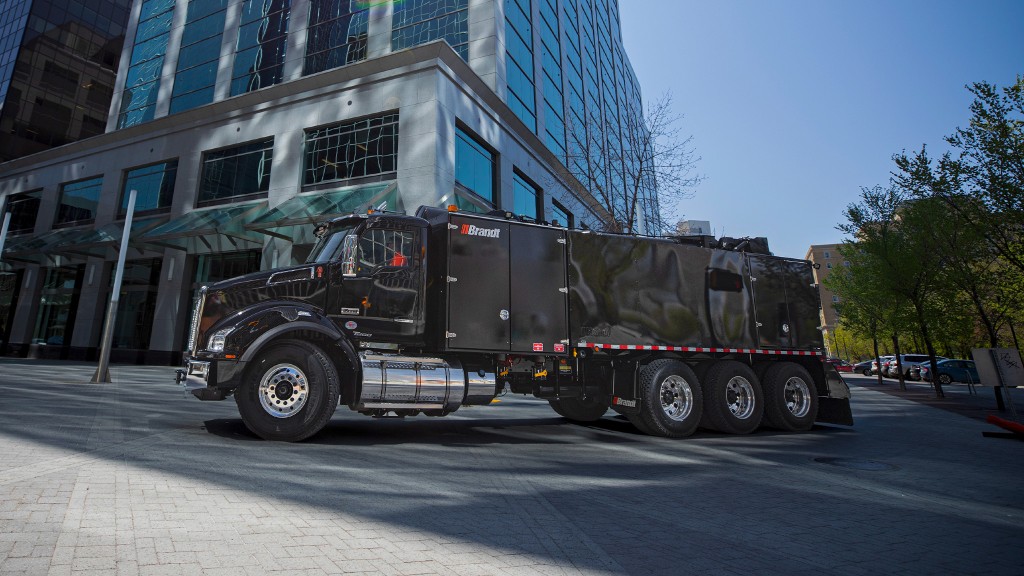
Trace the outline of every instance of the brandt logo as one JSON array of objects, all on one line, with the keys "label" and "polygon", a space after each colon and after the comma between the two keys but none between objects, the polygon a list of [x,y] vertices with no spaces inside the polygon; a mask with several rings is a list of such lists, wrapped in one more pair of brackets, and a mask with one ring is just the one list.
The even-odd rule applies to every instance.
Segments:
[{"label": "brandt logo", "polygon": [[498,228],[489,229],[485,228],[481,228],[470,224],[462,224],[460,232],[464,235],[479,236],[483,237],[496,238],[500,238],[500,229]]}]

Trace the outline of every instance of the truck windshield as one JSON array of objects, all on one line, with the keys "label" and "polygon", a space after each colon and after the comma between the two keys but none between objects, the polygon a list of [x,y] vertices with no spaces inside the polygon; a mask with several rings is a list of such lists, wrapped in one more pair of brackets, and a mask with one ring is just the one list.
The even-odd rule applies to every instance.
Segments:
[{"label": "truck windshield", "polygon": [[312,251],[306,261],[307,264],[316,263],[322,263],[341,259],[345,243],[344,239],[354,230],[354,226],[336,229],[321,238]]}]

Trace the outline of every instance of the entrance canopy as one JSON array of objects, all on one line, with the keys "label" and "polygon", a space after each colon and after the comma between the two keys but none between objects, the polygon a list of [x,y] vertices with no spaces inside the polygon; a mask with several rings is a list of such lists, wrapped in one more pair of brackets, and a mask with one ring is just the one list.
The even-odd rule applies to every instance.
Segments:
[{"label": "entrance canopy", "polygon": [[[50,266],[59,266],[67,263],[66,259],[84,259],[88,257],[111,258],[116,256],[122,237],[124,222],[112,222],[99,228],[72,228],[52,230],[41,235],[23,238],[16,237],[8,240],[4,248],[3,259]],[[165,216],[160,216],[133,221],[128,245],[141,253],[146,248],[140,241],[141,235],[167,220]]]},{"label": "entrance canopy", "polygon": [[347,214],[363,212],[371,208],[384,210],[401,211],[398,197],[397,182],[386,182],[339,190],[304,194],[291,198],[245,225],[246,229],[258,232],[286,240],[296,244],[314,243],[313,230],[316,224]]},{"label": "entrance canopy", "polygon": [[150,244],[180,250],[190,254],[204,254],[236,251],[263,247],[263,237],[243,227],[265,210],[267,202],[258,202],[210,208],[192,211],[155,228],[142,235],[141,241]]}]

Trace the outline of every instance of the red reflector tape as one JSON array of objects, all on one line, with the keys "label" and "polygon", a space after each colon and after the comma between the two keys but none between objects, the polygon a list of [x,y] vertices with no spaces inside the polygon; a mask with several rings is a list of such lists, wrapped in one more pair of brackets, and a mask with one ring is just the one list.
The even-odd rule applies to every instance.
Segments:
[{"label": "red reflector tape", "polygon": [[731,353],[777,355],[808,356],[824,356],[822,351],[794,350],[752,349],[697,347],[686,347],[651,345],[629,345],[615,344],[581,343],[579,347],[586,347],[596,350],[632,350],[655,351],[694,352],[719,353]]}]

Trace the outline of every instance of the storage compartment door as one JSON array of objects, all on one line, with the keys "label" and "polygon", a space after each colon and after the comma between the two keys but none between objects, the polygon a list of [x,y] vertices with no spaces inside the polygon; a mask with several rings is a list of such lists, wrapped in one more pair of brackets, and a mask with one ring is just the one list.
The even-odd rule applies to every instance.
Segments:
[{"label": "storage compartment door", "polygon": [[567,311],[568,296],[566,270],[565,234],[562,230],[520,225],[510,226],[511,277],[511,351],[525,353],[563,353],[568,338]]},{"label": "storage compartment door", "polygon": [[754,305],[759,347],[776,348],[792,348],[792,328],[786,294],[786,277],[790,274],[789,262],[772,258],[749,256],[748,261]]},{"label": "storage compartment door", "polygon": [[821,305],[819,291],[814,285],[813,271],[808,263],[792,261],[787,263],[789,270],[786,283],[786,294],[790,314],[792,345],[797,348],[824,348],[822,332],[818,328],[821,322],[820,309]]},{"label": "storage compartment door", "polygon": [[447,345],[449,349],[508,351],[510,346],[509,241],[509,224],[454,215],[449,228],[448,309]]}]

